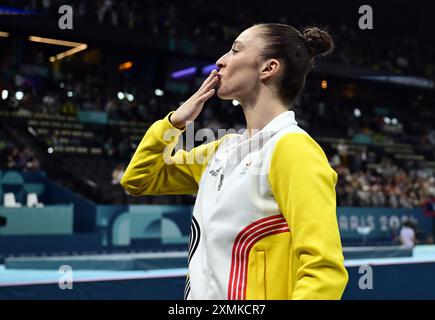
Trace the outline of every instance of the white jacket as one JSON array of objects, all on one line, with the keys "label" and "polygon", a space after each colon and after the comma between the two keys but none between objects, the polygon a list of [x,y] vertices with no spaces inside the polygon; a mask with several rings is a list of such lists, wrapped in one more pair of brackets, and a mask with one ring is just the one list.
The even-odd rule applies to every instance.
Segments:
[{"label": "white jacket", "polygon": [[[296,124],[294,111],[287,111],[276,117],[259,132],[248,139],[246,130],[243,135],[229,134],[220,139],[188,151],[178,150],[173,157],[162,155],[173,149],[182,131],[173,127],[168,118],[170,114],[153,124],[147,131],[127,169],[121,183],[128,192],[134,195],[155,194],[174,194],[197,193],[192,219],[189,249],[189,274],[186,285],[185,298],[190,299],[340,299],[348,279],[344,265],[336,214],[335,187],[337,176],[319,145],[302,129]],[[176,134],[169,140],[163,140],[165,131],[175,129]],[[205,155],[205,161],[196,161],[198,155]]]}]

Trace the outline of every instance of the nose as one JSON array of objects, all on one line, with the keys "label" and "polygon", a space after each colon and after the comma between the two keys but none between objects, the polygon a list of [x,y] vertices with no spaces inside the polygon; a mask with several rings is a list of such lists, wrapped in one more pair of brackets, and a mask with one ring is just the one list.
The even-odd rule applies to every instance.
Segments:
[{"label": "nose", "polygon": [[218,59],[215,64],[216,64],[216,66],[220,69],[222,69],[225,65],[224,59],[225,55],[224,55]]}]

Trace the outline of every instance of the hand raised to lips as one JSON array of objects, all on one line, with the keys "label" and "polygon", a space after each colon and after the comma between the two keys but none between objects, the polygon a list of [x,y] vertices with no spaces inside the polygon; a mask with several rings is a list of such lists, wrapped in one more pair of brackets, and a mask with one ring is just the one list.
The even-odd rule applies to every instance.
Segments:
[{"label": "hand raised to lips", "polygon": [[217,71],[215,68],[204,81],[203,83],[196,93],[195,93],[186,101],[175,111],[170,115],[169,120],[175,127],[180,128],[184,128],[188,120],[189,121],[194,121],[202,110],[205,102],[213,96],[218,88],[219,78],[217,75]]}]

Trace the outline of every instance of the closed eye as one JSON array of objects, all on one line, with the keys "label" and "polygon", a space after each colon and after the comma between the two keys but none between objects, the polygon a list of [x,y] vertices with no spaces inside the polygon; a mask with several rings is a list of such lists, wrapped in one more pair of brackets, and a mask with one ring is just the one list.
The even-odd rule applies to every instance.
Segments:
[{"label": "closed eye", "polygon": [[235,53],[239,52],[239,51],[232,49],[230,50]]}]

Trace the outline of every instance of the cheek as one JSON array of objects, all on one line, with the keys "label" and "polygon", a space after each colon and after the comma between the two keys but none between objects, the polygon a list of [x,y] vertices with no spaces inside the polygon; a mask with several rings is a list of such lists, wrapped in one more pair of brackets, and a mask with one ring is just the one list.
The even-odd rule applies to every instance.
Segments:
[{"label": "cheek", "polygon": [[237,70],[228,82],[228,83],[234,90],[241,91],[252,90],[255,86],[257,74],[256,70],[248,66],[244,66],[244,67]]},{"label": "cheek", "polygon": [[252,81],[252,77],[247,76],[247,74],[243,74],[243,72],[240,72],[231,77],[232,78],[225,79],[219,83],[219,88],[217,94],[220,98],[227,99],[236,99],[246,95],[254,89],[255,85],[254,81]]},{"label": "cheek", "polygon": [[223,78],[219,81],[219,85],[218,96],[225,96],[229,94],[238,93],[242,93],[246,91],[252,90],[255,85],[255,80],[258,74],[256,67],[254,62],[250,62],[250,57],[239,55],[240,56],[235,56],[228,60],[226,71]]}]

